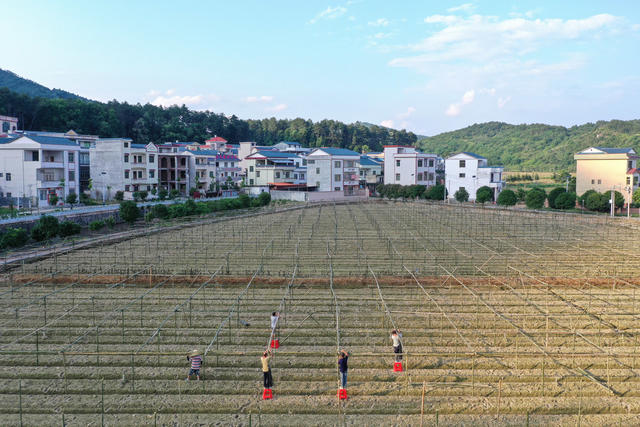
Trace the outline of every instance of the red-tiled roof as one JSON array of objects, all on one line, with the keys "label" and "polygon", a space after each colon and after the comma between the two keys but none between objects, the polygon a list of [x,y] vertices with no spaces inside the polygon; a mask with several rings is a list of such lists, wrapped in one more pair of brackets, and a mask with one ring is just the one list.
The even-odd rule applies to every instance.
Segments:
[{"label": "red-tiled roof", "polygon": [[634,169],[630,169],[627,173],[628,175],[632,175],[638,173],[639,173],[638,168],[632,168]]},{"label": "red-tiled roof", "polygon": [[221,137],[216,137],[218,136],[211,138],[205,141],[206,142],[222,142],[226,143],[227,141],[227,140]]}]

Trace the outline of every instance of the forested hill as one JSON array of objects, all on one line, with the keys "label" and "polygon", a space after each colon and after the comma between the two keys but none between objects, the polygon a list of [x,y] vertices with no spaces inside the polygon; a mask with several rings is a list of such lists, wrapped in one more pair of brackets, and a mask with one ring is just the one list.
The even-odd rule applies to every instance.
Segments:
[{"label": "forested hill", "polygon": [[568,128],[541,124],[515,125],[499,122],[492,122],[477,124],[458,130],[420,139],[418,144],[424,151],[436,153],[445,156],[462,151],[470,151],[485,156],[492,165],[504,165],[506,170],[527,171],[550,171],[575,170],[574,153],[591,146],[622,147],[632,147],[640,153],[640,120],[627,121],[613,120],[611,121],[601,121]]},{"label": "forested hill", "polygon": [[33,81],[23,78],[10,71],[6,70],[0,69],[0,87],[5,87],[12,91],[34,97],[73,99],[85,99],[77,95],[60,89],[50,89]]},{"label": "forested hill", "polygon": [[418,139],[414,133],[360,123],[347,124],[332,120],[313,121],[304,119],[282,120],[272,118],[257,120],[242,120],[236,117],[207,111],[193,111],[184,106],[176,106],[165,108],[148,104],[144,105],[123,103],[116,101],[105,103],[80,99],[54,99],[28,96],[0,88],[0,115],[18,116],[20,128],[27,130],[42,130],[63,132],[72,129],[79,133],[99,135],[103,137],[128,137],[139,143],[178,141],[193,141],[202,142],[215,135],[222,136],[230,142],[255,141],[264,145],[272,145],[281,141],[296,141],[308,147],[328,146],[346,148],[356,151],[381,151],[383,145],[414,145]]}]

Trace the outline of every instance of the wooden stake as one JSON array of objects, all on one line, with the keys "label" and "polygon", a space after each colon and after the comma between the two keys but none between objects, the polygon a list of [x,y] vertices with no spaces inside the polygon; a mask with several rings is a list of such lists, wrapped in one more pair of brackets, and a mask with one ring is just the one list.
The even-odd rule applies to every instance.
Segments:
[{"label": "wooden stake", "polygon": [[425,390],[426,386],[426,382],[423,382],[422,395],[421,405],[421,409],[420,426],[422,427],[423,425],[424,406]]}]

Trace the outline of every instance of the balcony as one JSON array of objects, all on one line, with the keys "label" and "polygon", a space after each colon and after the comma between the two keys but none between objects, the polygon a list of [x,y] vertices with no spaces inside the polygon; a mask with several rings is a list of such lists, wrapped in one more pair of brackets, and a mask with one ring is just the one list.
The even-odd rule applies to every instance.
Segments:
[{"label": "balcony", "polygon": [[38,180],[37,183],[37,187],[40,188],[60,188],[60,182],[59,180],[55,181],[46,181]]},{"label": "balcony", "polygon": [[343,169],[345,173],[357,173],[359,172],[359,168],[357,167],[346,167]]},{"label": "balcony", "polygon": [[64,167],[64,163],[62,162],[51,162],[43,161],[41,162],[41,166],[42,168],[55,169],[63,169]]}]

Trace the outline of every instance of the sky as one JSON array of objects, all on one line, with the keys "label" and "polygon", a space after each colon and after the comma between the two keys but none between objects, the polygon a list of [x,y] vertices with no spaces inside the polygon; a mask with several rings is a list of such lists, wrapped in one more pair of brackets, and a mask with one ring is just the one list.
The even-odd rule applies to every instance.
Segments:
[{"label": "sky", "polygon": [[288,118],[333,119],[346,122],[365,121],[428,136],[482,122],[543,123],[570,126],[600,120],[640,118],[640,2],[627,0],[523,1],[390,1],[386,0],[300,1],[144,1],[7,1],[3,1],[5,54],[0,57],[0,67],[52,88],[60,88],[98,101],[112,100],[161,105],[184,104],[193,109],[214,111],[243,118]]}]

